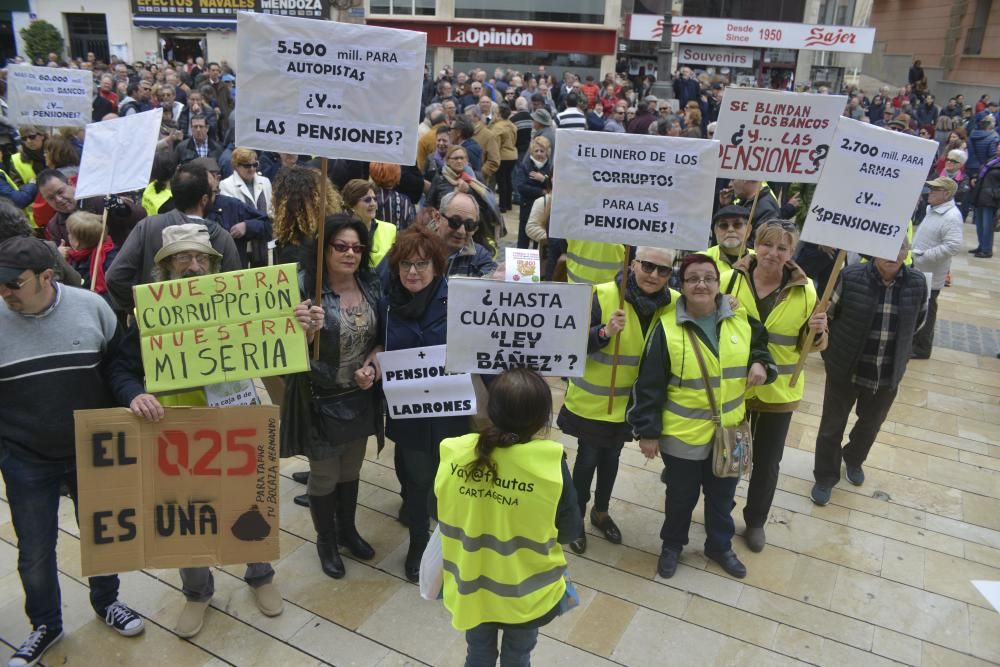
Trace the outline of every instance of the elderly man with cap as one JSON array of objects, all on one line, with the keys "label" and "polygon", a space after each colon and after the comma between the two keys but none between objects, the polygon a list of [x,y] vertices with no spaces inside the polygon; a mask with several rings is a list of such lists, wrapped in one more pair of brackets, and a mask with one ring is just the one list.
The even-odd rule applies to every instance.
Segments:
[{"label": "elderly man with cap", "polygon": [[[25,611],[34,629],[7,664],[13,666],[34,665],[63,634],[62,611],[56,556],[61,486],[67,487],[75,507],[77,503],[74,410],[109,408],[115,405],[106,367],[121,339],[116,317],[103,298],[93,292],[63,286],[54,281],[54,257],[45,242],[37,238],[17,236],[0,243],[0,294],[6,306],[0,309],[0,423],[4,424],[0,447],[0,466],[18,547],[18,571],[25,594]],[[97,615],[122,635],[131,636],[143,631],[143,619],[118,600],[119,578],[113,574],[89,578],[91,604]]]},{"label": "elderly man with cap", "polygon": [[533,128],[531,138],[540,136],[545,137],[548,141],[554,153],[555,135],[555,131],[553,127],[553,120],[549,111],[543,108],[539,108],[531,113],[532,125]]},{"label": "elderly man with cap", "polygon": [[749,223],[749,210],[739,205],[729,205],[720,209],[713,217],[713,231],[717,244],[700,253],[714,259],[720,275],[730,270],[735,262],[742,257],[741,250],[752,255],[754,250],[747,248],[747,243],[751,230]]},{"label": "elderly man with cap", "polygon": [[932,350],[937,310],[937,300],[949,271],[952,257],[959,253],[963,244],[963,218],[954,200],[958,184],[949,177],[939,177],[926,183],[929,189],[927,210],[924,218],[914,234],[912,252],[914,267],[920,271],[932,274],[930,300],[925,324],[914,337],[911,359],[929,359]]},{"label": "elderly man with cap", "polygon": [[170,226],[195,222],[204,224],[208,229],[212,247],[222,255],[222,271],[233,271],[242,268],[238,251],[231,234],[217,222],[207,219],[213,197],[212,187],[208,171],[198,163],[179,166],[171,181],[171,189],[176,209],[167,213],[149,217],[140,222],[126,240],[105,276],[109,291],[120,308],[131,311],[133,305],[132,286],[152,281],[156,255],[162,246],[163,230]]},{"label": "elderly man with cap", "polygon": [[[137,415],[151,422],[160,421],[164,415],[163,405],[177,407],[206,406],[208,402],[204,387],[158,396],[145,392],[139,326],[132,326],[123,338],[120,353],[112,363],[111,374],[119,403],[127,406]],[[151,271],[153,280],[170,280],[202,276],[219,272],[223,256],[212,246],[209,231],[204,224],[191,222],[164,227],[161,232],[161,246],[154,256],[155,268]],[[184,638],[194,637],[202,628],[206,610],[214,593],[214,580],[209,567],[192,567],[180,569],[182,589],[187,601],[178,618],[174,632]],[[270,563],[249,563],[243,579],[251,586],[256,606],[265,616],[277,616],[283,612],[283,600],[279,589],[273,583],[274,571]]]}]

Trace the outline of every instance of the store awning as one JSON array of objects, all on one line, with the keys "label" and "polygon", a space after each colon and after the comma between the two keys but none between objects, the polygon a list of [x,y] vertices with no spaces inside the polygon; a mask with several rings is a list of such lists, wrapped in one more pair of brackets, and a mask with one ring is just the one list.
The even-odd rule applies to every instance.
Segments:
[{"label": "store awning", "polygon": [[217,19],[202,17],[193,17],[189,18],[173,16],[154,17],[136,16],[133,20],[133,26],[141,28],[153,28],[183,31],[204,31],[208,30],[231,31],[236,30],[236,19]]}]

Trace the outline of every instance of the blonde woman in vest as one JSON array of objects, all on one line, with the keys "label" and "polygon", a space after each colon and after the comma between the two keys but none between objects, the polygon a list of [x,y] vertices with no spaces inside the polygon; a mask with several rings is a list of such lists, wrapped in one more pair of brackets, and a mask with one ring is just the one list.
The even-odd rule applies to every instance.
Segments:
[{"label": "blonde woman in vest", "polygon": [[360,179],[352,179],[343,186],[342,193],[345,207],[351,210],[365,225],[369,231],[369,258],[372,268],[377,267],[382,260],[387,256],[395,241],[398,229],[393,224],[376,219],[376,215],[378,207],[378,199],[375,193],[375,186],[371,181]]},{"label": "blonde woman in vest", "polygon": [[547,624],[566,608],[563,601],[567,594],[566,561],[560,545],[576,537],[582,528],[575,493],[560,443],[542,437],[551,417],[552,401],[549,386],[538,374],[526,368],[503,372],[491,385],[487,411],[490,422],[483,431],[441,441],[440,460],[434,484],[444,564],[442,596],[456,629],[466,631],[467,650],[466,667],[496,666],[499,652],[500,665],[528,665],[541,626]]},{"label": "blonde woman in vest", "polygon": [[713,472],[711,453],[715,430],[711,407],[696,352],[702,355],[724,426],[735,426],[745,418],[745,389],[773,381],[777,373],[767,346],[767,331],[741,308],[734,311],[728,299],[720,296],[718,270],[713,259],[701,254],[686,255],[679,270],[683,293],[675,308],[663,316],[650,335],[633,389],[627,420],[640,440],[640,449],[648,459],[660,454],[666,466],[662,476],[666,486],[665,517],[660,533],[662,547],[656,571],[665,579],[674,576],[681,552],[687,543],[692,514],[703,490],[706,538],[705,555],[733,577],[744,578],[747,571],[731,547],[736,528],[731,515],[738,478],[717,478]]},{"label": "blonde woman in vest", "polygon": [[751,551],[760,552],[766,544],[765,527],[778,481],[780,463],[792,415],[803,395],[805,379],[800,377],[794,388],[789,385],[803,343],[807,336],[816,335],[814,349],[823,350],[826,345],[826,313],[814,313],[817,296],[811,280],[791,258],[798,242],[798,230],[791,221],[773,220],[760,225],[755,234],[756,255],[746,255],[721,277],[722,291],[736,297],[748,314],[764,324],[768,332],[768,348],[777,366],[778,376],[772,384],[750,388],[746,395],[753,437],[753,471],[743,512],[746,525],[744,538]]},{"label": "blonde woman in vest", "polygon": [[[590,321],[591,325],[584,374],[582,378],[571,378],[557,422],[563,432],[577,438],[578,448],[572,474],[582,517],[586,515],[586,506],[591,497],[590,489],[596,473],[597,481],[590,521],[613,545],[622,543],[622,533],[609,514],[609,505],[618,470],[619,456],[625,442],[633,439],[625,418],[626,404],[638,371],[639,361],[649,332],[675,304],[679,294],[667,287],[672,270],[674,251],[667,249],[639,247],[627,276],[623,308],[619,308],[620,298],[620,275],[613,281],[595,286]],[[575,553],[583,554],[587,546],[587,535],[582,530],[580,536],[569,544]],[[613,404],[609,407],[613,353],[617,349],[618,353]]]}]

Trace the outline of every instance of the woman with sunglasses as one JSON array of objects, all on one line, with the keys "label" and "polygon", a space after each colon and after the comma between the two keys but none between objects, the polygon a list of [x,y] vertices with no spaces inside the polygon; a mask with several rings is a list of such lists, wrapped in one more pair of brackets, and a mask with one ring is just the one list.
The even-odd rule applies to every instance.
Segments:
[{"label": "woman with sunglasses", "polygon": [[[242,201],[252,209],[269,217],[273,215],[272,185],[269,179],[259,173],[259,165],[257,153],[251,149],[241,147],[234,150],[231,156],[233,173],[219,183],[220,194]],[[253,267],[269,265],[268,244],[272,237],[272,230],[265,220],[254,219],[236,223],[229,230],[242,254],[246,255],[248,264]]]},{"label": "woman with sunglasses", "polygon": [[659,454],[666,465],[662,478],[666,485],[665,516],[660,533],[662,548],[657,567],[658,575],[668,579],[675,574],[683,547],[687,544],[692,514],[703,489],[706,539],[704,553],[730,575],[742,579],[747,571],[731,547],[736,528],[731,516],[738,479],[734,477],[719,478],[714,475],[711,455],[716,427],[699,359],[700,354],[712,386],[723,426],[736,426],[745,416],[744,393],[749,388],[772,381],[777,373],[767,346],[767,333],[759,322],[748,317],[746,308],[733,309],[729,300],[719,294],[719,272],[714,259],[696,252],[685,257],[680,266],[681,297],[652,329],[643,354],[626,419],[640,439],[641,452],[649,459]]},{"label": "woman with sunglasses", "polygon": [[805,378],[801,376],[794,387],[789,384],[803,344],[811,336],[815,336],[814,348],[821,351],[826,347],[826,312],[814,312],[817,299],[816,291],[808,275],[792,260],[799,234],[793,222],[773,219],[760,226],[755,235],[755,255],[746,255],[721,277],[722,292],[735,296],[750,317],[764,324],[768,334],[768,349],[779,373],[773,383],[749,388],[746,396],[753,439],[753,470],[743,513],[746,526],[744,538],[751,551],[760,552],[766,544],[765,529],[778,480],[780,463],[792,416],[804,394]]},{"label": "woman with sunglasses", "polygon": [[368,230],[371,241],[369,252],[369,261],[372,268],[377,267],[387,255],[396,238],[397,232],[396,226],[390,223],[378,220],[375,218],[378,208],[378,201],[375,191],[375,186],[372,182],[362,179],[352,179],[345,184],[341,193],[346,207],[352,210]]},{"label": "woman with sunglasses", "polygon": [[[388,292],[379,302],[379,341],[386,351],[446,344],[447,337],[447,246],[439,235],[421,225],[414,225],[400,233],[388,257],[390,276]],[[386,435],[393,441],[402,464],[401,482],[404,493],[405,521],[409,529],[409,546],[405,560],[405,576],[411,581],[418,581],[421,556],[429,538],[429,505],[432,499],[433,484],[439,461],[439,444],[444,438],[461,436],[469,432],[469,420],[464,417],[432,417],[396,420],[389,415],[386,425]]]},{"label": "woman with sunglasses", "polygon": [[[591,496],[591,487],[596,471],[597,481],[590,521],[613,545],[622,543],[621,531],[609,515],[609,505],[617,473],[620,454],[625,442],[633,439],[625,419],[626,405],[638,372],[640,358],[649,332],[674,305],[680,294],[668,288],[674,257],[674,250],[639,246],[626,279],[624,305],[619,309],[621,273],[612,281],[594,286],[587,354],[583,378],[571,378],[557,422],[562,431],[577,438],[578,446],[572,477],[582,517]],[[574,552],[582,555],[587,549],[587,535],[582,531],[570,544]],[[613,401],[609,404],[614,350],[618,352]]]},{"label": "woman with sunglasses", "polygon": [[[356,559],[371,560],[376,552],[358,533],[355,522],[360,474],[369,435],[376,434],[379,450],[384,442],[381,430],[381,399],[373,387],[380,375],[377,359],[377,305],[380,294],[379,284],[368,262],[368,227],[351,214],[338,214],[326,217],[322,304],[314,305],[309,300],[296,307],[296,316],[304,325],[309,343],[320,337],[319,360],[312,360],[309,372],[288,375],[282,409],[281,437],[282,457],[306,454],[311,467],[307,485],[310,512],[317,535],[317,549],[323,573],[333,578],[342,578],[346,571],[337,546],[345,546]],[[315,239],[303,243],[300,292],[308,300],[315,286],[316,260]]]}]

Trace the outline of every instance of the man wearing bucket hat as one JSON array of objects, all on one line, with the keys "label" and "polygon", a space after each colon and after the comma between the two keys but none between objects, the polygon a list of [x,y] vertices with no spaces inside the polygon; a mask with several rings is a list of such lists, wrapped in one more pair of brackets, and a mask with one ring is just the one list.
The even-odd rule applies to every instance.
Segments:
[{"label": "man wearing bucket hat", "polygon": [[555,142],[555,132],[552,126],[553,122],[552,117],[549,111],[543,108],[539,108],[531,113],[531,117],[533,124],[532,139],[538,136],[543,136],[548,140],[553,150]]},{"label": "man wearing bucket hat", "polygon": [[[0,243],[0,294],[6,307],[0,308],[0,327],[5,342],[0,347],[0,423],[4,424],[0,447],[0,465],[18,548],[18,569],[25,595],[25,610],[33,629],[7,665],[34,665],[63,634],[63,619],[56,553],[61,485],[67,486],[75,508],[77,500],[74,411],[113,407],[113,389],[106,380],[107,361],[115,354],[120,338],[116,317],[102,297],[90,291],[62,286],[54,280],[54,256],[43,240],[19,235]],[[116,574],[89,577],[91,604],[95,612],[120,634],[131,637],[143,631],[143,619],[118,599],[119,580]]]},{"label": "man wearing bucket hat", "polygon": [[954,200],[958,185],[950,177],[939,177],[926,182],[928,189],[928,205],[924,219],[917,228],[913,240],[912,251],[914,267],[922,272],[931,274],[930,298],[925,325],[914,335],[911,359],[928,359],[931,354],[937,310],[937,300],[950,268],[951,258],[961,251],[963,243],[963,218]]},{"label": "man wearing bucket hat", "polygon": [[[119,403],[127,406],[137,415],[151,422],[159,421],[164,415],[163,406],[181,407],[204,406],[208,405],[205,389],[201,387],[158,397],[145,391],[140,345],[140,334],[138,326],[133,326],[123,338],[120,353],[112,363],[111,374]],[[219,272],[223,256],[212,245],[209,232],[206,225],[195,223],[166,226],[162,231],[162,245],[154,257],[155,267],[152,271],[153,280],[170,280],[201,276]],[[203,627],[206,611],[214,593],[214,582],[210,567],[189,567],[180,569],[182,589],[187,601],[180,613],[174,629],[175,633],[184,638],[194,637]],[[257,608],[266,616],[277,616],[283,612],[283,601],[280,591],[273,582],[274,571],[270,563],[248,563],[244,578],[251,587]]]}]

